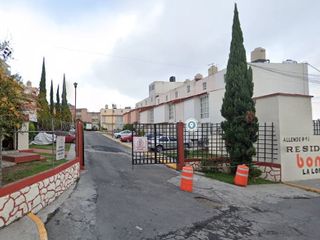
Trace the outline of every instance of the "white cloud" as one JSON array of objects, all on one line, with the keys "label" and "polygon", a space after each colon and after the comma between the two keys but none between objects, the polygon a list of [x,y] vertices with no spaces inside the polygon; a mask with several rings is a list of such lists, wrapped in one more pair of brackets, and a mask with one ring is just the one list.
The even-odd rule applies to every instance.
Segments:
[{"label": "white cloud", "polygon": [[[88,10],[82,5],[83,11],[78,9],[75,17],[68,17],[66,21],[56,19],[60,16],[70,14],[66,10],[58,8],[60,13],[40,8],[26,1],[24,5],[17,1],[6,1],[0,9],[0,38],[12,40],[15,60],[11,61],[13,71],[19,71],[25,80],[31,80],[36,87],[39,83],[41,71],[42,56],[46,56],[47,82],[47,90],[51,79],[54,79],[55,86],[62,83],[62,74],[66,73],[68,84],[68,95],[70,104],[74,102],[73,82],[79,82],[78,107],[87,107],[91,110],[98,110],[106,104],[116,103],[123,106],[132,105],[148,95],[148,86],[152,81],[166,80],[173,74],[180,80],[191,78],[198,72],[206,74],[208,64],[215,63],[220,69],[226,67],[230,43],[234,1],[221,2],[209,0],[196,1],[184,0],[161,0],[132,2],[123,0]],[[306,3],[299,1],[260,1],[238,0],[238,7],[248,57],[251,50],[259,46],[266,48],[268,58],[273,62],[280,62],[285,59],[290,58],[299,61],[307,61],[318,67],[320,66],[319,49],[315,47],[320,40],[320,32],[318,15],[319,3],[311,0]],[[313,94],[320,94],[313,90]]]}]

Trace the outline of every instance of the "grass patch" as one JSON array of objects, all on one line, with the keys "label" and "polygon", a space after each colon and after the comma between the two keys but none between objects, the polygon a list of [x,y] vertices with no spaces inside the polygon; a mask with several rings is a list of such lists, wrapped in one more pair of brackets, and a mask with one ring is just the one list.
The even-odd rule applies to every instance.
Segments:
[{"label": "grass patch", "polygon": [[5,168],[3,170],[3,180],[4,184],[8,184],[27,177],[38,174],[39,173],[48,170],[64,163],[68,161],[65,159],[53,162],[53,157],[51,156],[44,156],[47,158],[46,160],[29,162],[25,163],[20,163],[14,166]]},{"label": "grass patch", "polygon": [[[28,146],[31,148],[40,149],[42,149],[52,150],[52,144],[46,145],[45,145],[32,144]],[[65,143],[65,151],[69,151],[71,144],[72,143]],[[55,144],[54,147],[54,151],[56,147],[56,146]]]},{"label": "grass patch", "polygon": [[[225,173],[218,173],[210,172],[206,172],[205,175],[206,177],[220,181],[231,184],[234,184],[234,175]],[[256,178],[255,181],[251,178],[249,178],[249,180],[248,184],[251,185],[268,184],[274,184],[276,183],[269,180],[267,180],[260,178]]]}]

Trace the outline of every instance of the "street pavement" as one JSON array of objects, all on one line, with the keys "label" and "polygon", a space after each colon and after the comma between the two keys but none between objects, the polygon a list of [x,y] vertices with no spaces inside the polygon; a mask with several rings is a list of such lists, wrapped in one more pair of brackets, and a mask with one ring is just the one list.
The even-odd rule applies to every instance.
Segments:
[{"label": "street pavement", "polygon": [[[86,133],[85,139],[86,171],[82,172],[81,177],[77,185],[72,187],[59,198],[37,214],[46,223],[49,239],[191,239],[318,239],[317,232],[320,226],[320,195],[281,184],[256,185],[243,188],[206,178],[197,174],[194,178],[194,193],[180,192],[179,187],[179,173],[164,166],[143,166],[131,167],[131,150],[97,133]],[[35,225],[27,216],[0,231],[0,239],[38,239],[38,233]],[[303,182],[309,186],[317,187],[318,181]]]},{"label": "street pavement", "polygon": [[49,239],[217,239],[316,239],[317,233],[320,226],[320,195],[280,184],[258,185],[243,188],[223,183],[200,176],[195,176],[194,183],[194,193],[183,192],[179,190],[179,173],[162,165],[137,166],[131,167],[131,150],[97,133],[86,131],[85,140],[86,172],[83,173],[75,191],[71,195],[49,220],[46,225]]}]

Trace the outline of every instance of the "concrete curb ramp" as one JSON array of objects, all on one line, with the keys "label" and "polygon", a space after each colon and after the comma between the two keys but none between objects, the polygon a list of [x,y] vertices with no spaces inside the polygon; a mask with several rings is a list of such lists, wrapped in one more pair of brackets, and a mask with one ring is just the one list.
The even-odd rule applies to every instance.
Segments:
[{"label": "concrete curb ramp", "polygon": [[308,191],[320,194],[320,189],[304,185],[294,183],[288,182],[283,182],[283,184],[293,187]]},{"label": "concrete curb ramp", "polygon": [[48,240],[47,232],[44,224],[39,217],[34,214],[31,211],[28,215],[28,216],[37,226],[39,235],[39,239],[42,240]]}]

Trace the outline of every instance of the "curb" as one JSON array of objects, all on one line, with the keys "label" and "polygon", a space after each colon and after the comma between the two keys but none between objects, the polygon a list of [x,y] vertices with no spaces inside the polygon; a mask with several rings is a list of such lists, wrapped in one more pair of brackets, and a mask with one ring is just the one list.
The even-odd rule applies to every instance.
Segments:
[{"label": "curb", "polygon": [[282,182],[283,184],[293,187],[308,191],[313,192],[320,194],[320,189],[306,186],[305,185],[293,184],[295,183]]},{"label": "curb", "polygon": [[39,217],[31,212],[27,215],[37,226],[39,235],[39,239],[42,240],[48,240],[47,232],[44,224]]},{"label": "curb", "polygon": [[101,134],[102,135],[107,138],[117,143],[121,144],[121,145],[126,147],[132,149],[131,144],[129,145],[125,143],[121,143],[123,142],[116,140],[118,139],[115,139],[104,133],[100,132]]}]

